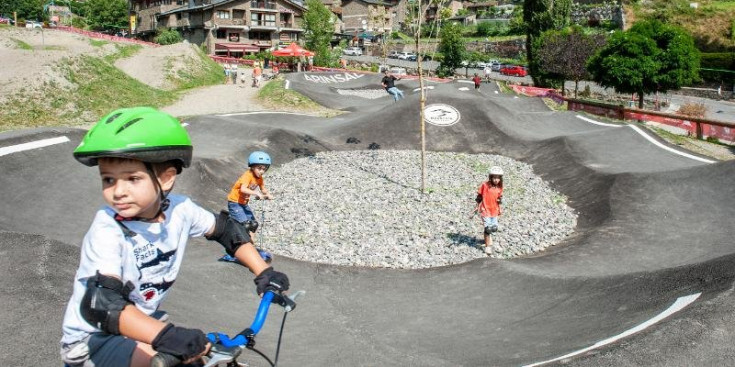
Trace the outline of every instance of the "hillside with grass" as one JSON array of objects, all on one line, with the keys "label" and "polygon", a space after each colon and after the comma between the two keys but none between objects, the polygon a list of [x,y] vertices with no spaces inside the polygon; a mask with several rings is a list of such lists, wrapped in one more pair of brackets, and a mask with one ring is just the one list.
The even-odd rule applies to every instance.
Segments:
[{"label": "hillside with grass", "polygon": [[637,20],[652,17],[680,27],[688,31],[694,37],[696,45],[701,52],[735,52],[735,0],[623,0],[624,8],[628,27]]},{"label": "hillside with grass", "polygon": [[108,112],[117,108],[143,105],[158,107],[166,106],[179,99],[182,93],[200,86],[222,84],[224,77],[221,68],[195,46],[185,43],[159,47],[143,46],[135,44],[104,41],[55,30],[43,30],[5,27],[0,29],[0,87],[0,131],[43,126],[85,126],[95,121]]}]

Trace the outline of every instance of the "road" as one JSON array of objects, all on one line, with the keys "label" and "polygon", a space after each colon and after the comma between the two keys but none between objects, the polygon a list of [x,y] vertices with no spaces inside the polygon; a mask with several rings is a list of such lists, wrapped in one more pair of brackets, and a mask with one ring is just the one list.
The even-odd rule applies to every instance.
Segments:
[{"label": "road", "polygon": [[[735,101],[719,100],[689,96],[672,92],[660,94],[659,98],[663,101],[669,102],[668,106],[661,112],[676,113],[681,106],[685,104],[703,104],[706,108],[706,118],[726,122],[735,122]],[[616,93],[610,88],[604,88],[593,82],[585,81],[579,82],[579,91],[583,91],[587,85],[592,92],[604,95],[611,95]],[[498,80],[530,84],[534,83],[530,77],[524,77],[506,76],[493,71],[492,78]],[[417,62],[386,58],[385,64],[392,66],[396,66],[415,70],[417,67]],[[382,63],[382,58],[373,56],[342,56],[346,59],[364,63]],[[460,76],[464,75],[470,77],[475,73],[482,75],[484,71],[480,68],[461,68],[456,70],[456,74]],[[423,69],[433,71],[440,65],[435,61],[425,61],[421,63]],[[565,83],[565,89],[573,91],[575,86],[573,81],[569,81]]]}]

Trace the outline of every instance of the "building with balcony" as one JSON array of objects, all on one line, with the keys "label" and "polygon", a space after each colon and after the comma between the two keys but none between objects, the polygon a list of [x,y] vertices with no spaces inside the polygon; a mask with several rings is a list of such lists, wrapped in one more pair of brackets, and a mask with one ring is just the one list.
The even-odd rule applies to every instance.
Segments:
[{"label": "building with balcony", "polygon": [[134,0],[132,8],[138,18],[137,26],[133,35],[139,38],[151,39],[159,28],[169,28],[178,30],[187,41],[199,45],[205,45],[208,53],[236,57],[265,50],[276,49],[279,45],[299,41],[304,31],[302,27],[304,7],[301,3],[294,0],[188,0],[185,5],[183,0]]},{"label": "building with balcony", "polygon": [[390,0],[343,0],[341,8],[341,17],[343,24],[343,31],[345,34],[352,35],[353,46],[365,46],[382,39],[392,31],[395,23],[398,1]]}]

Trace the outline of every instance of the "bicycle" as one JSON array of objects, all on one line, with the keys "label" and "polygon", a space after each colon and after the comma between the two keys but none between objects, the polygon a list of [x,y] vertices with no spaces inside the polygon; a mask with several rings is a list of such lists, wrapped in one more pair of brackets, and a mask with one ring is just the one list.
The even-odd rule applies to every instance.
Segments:
[{"label": "bicycle", "polygon": [[[296,306],[296,299],[306,293],[302,289],[289,296],[269,290],[264,293],[259,305],[255,318],[250,326],[239,333],[233,339],[224,333],[216,332],[208,333],[207,337],[212,345],[208,354],[204,357],[205,361],[204,367],[224,366],[229,367],[246,367],[249,365],[236,361],[245,349],[251,350],[263,357],[272,367],[277,367],[281,343],[286,317]],[[255,336],[259,333],[265,322],[271,303],[276,303],[284,308],[284,316],[280,328],[274,360],[270,360],[266,355],[254,348],[255,344]],[[175,356],[159,352],[151,361],[151,367],[175,367],[183,362]]]}]

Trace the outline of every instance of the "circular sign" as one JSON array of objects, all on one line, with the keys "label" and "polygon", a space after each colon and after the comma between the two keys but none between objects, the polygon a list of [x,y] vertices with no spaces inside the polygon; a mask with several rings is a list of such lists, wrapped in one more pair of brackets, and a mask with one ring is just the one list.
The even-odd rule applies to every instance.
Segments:
[{"label": "circular sign", "polygon": [[429,123],[438,126],[450,126],[456,123],[460,120],[460,112],[455,108],[445,104],[432,104],[424,108],[424,120]]}]

